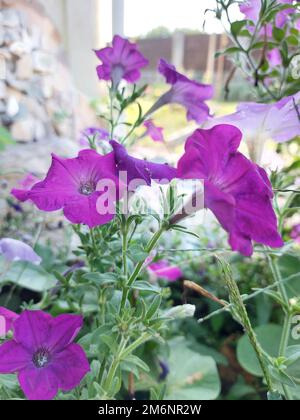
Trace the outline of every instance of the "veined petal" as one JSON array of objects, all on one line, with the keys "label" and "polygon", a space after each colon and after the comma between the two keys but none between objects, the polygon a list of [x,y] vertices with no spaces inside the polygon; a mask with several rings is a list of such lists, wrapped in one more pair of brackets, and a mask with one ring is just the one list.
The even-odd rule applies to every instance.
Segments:
[{"label": "veined petal", "polygon": [[58,381],[56,376],[53,372],[50,367],[42,368],[36,368],[32,365],[27,367],[19,372],[18,377],[19,382],[22,389],[26,397],[30,400],[52,400],[56,395],[58,391]]},{"label": "veined petal", "polygon": [[0,373],[4,374],[17,372],[27,366],[31,363],[32,355],[28,350],[14,340],[10,340],[3,343],[0,347]]}]

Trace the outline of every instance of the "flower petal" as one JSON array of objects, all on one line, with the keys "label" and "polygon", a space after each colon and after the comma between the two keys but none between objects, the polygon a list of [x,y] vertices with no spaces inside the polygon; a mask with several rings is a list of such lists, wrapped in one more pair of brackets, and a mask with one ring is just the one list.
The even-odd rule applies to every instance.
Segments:
[{"label": "flower petal", "polygon": [[78,315],[66,314],[62,314],[52,319],[51,326],[49,333],[49,337],[47,341],[47,348],[52,352],[57,352],[63,349],[71,343],[77,335],[79,331],[82,326],[83,321],[82,317]]},{"label": "flower petal", "polygon": [[[13,323],[19,316],[19,315],[3,307],[0,307],[0,318],[3,317],[5,321],[5,333],[6,333],[12,329]],[[0,332],[0,337],[1,335],[1,330]]]},{"label": "flower petal", "polygon": [[90,371],[90,367],[86,356],[84,352],[81,347],[77,344],[71,344],[65,349],[59,353],[56,354],[55,358],[51,364],[51,370],[55,375],[57,379],[59,388],[65,391],[70,390],[79,385],[84,376]]},{"label": "flower petal", "polygon": [[18,375],[18,379],[21,387],[26,397],[30,400],[49,400],[53,399],[56,395],[58,391],[58,381],[56,376],[50,367],[37,369],[32,365],[20,371]]},{"label": "flower petal", "polygon": [[25,310],[18,318],[14,323],[13,327],[14,329],[14,339],[24,347],[32,352],[37,350],[42,347],[46,346],[49,336],[50,328],[52,317],[48,314],[44,312],[40,311],[33,311]]},{"label": "flower petal", "polygon": [[[127,184],[130,190],[134,190],[139,185],[151,185],[151,181],[154,180],[159,183],[165,183],[177,177],[177,170],[167,164],[161,164],[150,162],[130,156],[124,146],[115,141],[110,141],[111,144],[114,150],[117,167],[120,172],[124,172],[127,176]],[[129,185],[131,183],[132,187]]]},{"label": "flower petal", "polygon": [[107,214],[100,214],[97,210],[97,204],[98,200],[101,195],[98,191],[89,196],[82,196],[76,200],[71,201],[65,205],[64,210],[64,214],[67,219],[71,222],[77,224],[85,224],[91,228],[108,223],[110,221],[114,218],[115,214],[114,212],[110,212],[110,206],[107,210]]},{"label": "flower petal", "polygon": [[4,374],[9,373],[14,373],[24,368],[31,363],[32,356],[30,352],[21,345],[14,340],[7,341],[0,346],[0,373]]},{"label": "flower petal", "polygon": [[23,242],[14,239],[8,238],[2,238],[0,241],[0,254],[3,254],[6,260],[11,261],[26,261],[38,265],[40,264],[42,260],[34,251],[29,245]]}]

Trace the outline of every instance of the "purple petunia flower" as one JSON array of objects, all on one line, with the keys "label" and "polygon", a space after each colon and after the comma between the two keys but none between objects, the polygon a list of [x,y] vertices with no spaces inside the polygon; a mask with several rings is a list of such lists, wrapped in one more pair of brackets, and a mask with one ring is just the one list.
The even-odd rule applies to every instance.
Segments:
[{"label": "purple petunia flower", "polygon": [[278,66],[282,64],[282,58],[280,52],[278,48],[273,48],[273,49],[267,52],[267,59],[270,66],[271,67],[273,67]]},{"label": "purple petunia flower", "polygon": [[291,231],[290,236],[293,240],[294,239],[296,243],[300,244],[300,223],[297,223],[299,224],[294,225]]},{"label": "purple petunia flower", "polygon": [[204,206],[212,211],[222,226],[229,234],[229,243],[232,249],[238,251],[247,257],[253,253],[252,240],[273,247],[283,247],[283,242],[277,230],[277,222],[271,201],[273,195],[271,185],[264,170],[237,151],[242,137],[240,130],[234,126],[221,124],[208,130],[198,129],[188,138],[185,147],[185,152],[178,164],[178,177],[185,179],[204,179]]},{"label": "purple petunia flower", "polygon": [[97,67],[97,72],[99,79],[107,80],[111,80],[114,86],[117,86],[120,82],[123,79],[130,83],[134,83],[141,77],[140,69],[148,65],[148,61],[138,50],[136,44],[132,43],[118,35],[115,35],[112,42],[112,47],[108,47],[95,51],[97,57],[101,60],[103,64]]},{"label": "purple petunia flower", "polygon": [[160,260],[160,261],[153,263],[152,263],[148,266],[148,270],[152,273],[154,273],[156,277],[163,278],[171,282],[178,280],[179,278],[183,276],[183,272],[182,271],[178,266],[174,265],[170,265],[168,261],[164,260]]},{"label": "purple petunia flower", "polygon": [[54,398],[59,390],[69,391],[79,385],[83,378],[90,369],[88,361],[84,352],[81,347],[73,342],[82,325],[82,316],[65,314],[55,317],[41,311],[33,311],[26,310],[13,323],[14,337],[0,346],[0,374],[17,373],[20,385],[26,397],[30,400],[49,400]]},{"label": "purple petunia flower", "polygon": [[239,8],[241,13],[242,13],[249,19],[255,23],[258,21],[260,13],[261,5],[261,0],[247,0],[239,4]]},{"label": "purple petunia flower", "polygon": [[140,159],[135,158],[129,155],[125,147],[116,141],[111,141],[110,144],[112,145],[114,152],[117,166],[119,173],[122,172],[122,176],[125,172],[127,180],[121,179],[130,191],[135,191],[136,188],[141,185],[151,185],[151,181],[154,180],[159,183],[166,183],[175,178],[177,174],[176,169],[166,164],[159,164]]},{"label": "purple petunia flower", "polygon": [[[240,4],[239,3],[239,8],[242,13],[250,20],[256,25],[259,19],[262,2],[261,0],[247,0]],[[284,27],[288,20],[291,15],[295,13],[295,9],[291,7],[292,8],[287,8],[278,12],[275,17],[275,25],[278,29]],[[259,31],[259,35],[264,35],[265,33],[268,37],[272,37],[272,33],[273,25],[268,23]],[[277,4],[283,4],[292,5],[294,0],[277,0]],[[250,32],[253,32],[254,30],[253,26],[246,26]]]},{"label": "purple petunia flower", "polygon": [[0,241],[0,254],[2,254],[6,260],[11,262],[18,261],[25,261],[30,262],[36,265],[40,264],[42,260],[34,251],[29,245],[21,241],[9,238],[2,238]]},{"label": "purple petunia flower", "polygon": [[109,139],[109,132],[106,130],[101,128],[95,127],[89,127],[81,131],[80,136],[80,140],[79,138],[80,145],[84,147],[89,146],[89,143],[88,138],[90,137],[95,138],[96,143],[105,140],[103,141],[108,141]]},{"label": "purple petunia flower", "polygon": [[172,85],[171,89],[160,97],[147,114],[150,114],[162,106],[169,103],[176,103],[184,106],[187,110],[187,120],[194,120],[198,123],[201,123],[207,119],[209,115],[209,107],[204,102],[204,101],[212,98],[213,94],[213,87],[210,85],[202,84],[189,79],[177,71],[173,65],[168,64],[165,60],[161,59],[160,61],[158,70],[165,78],[167,83]]},{"label": "purple petunia flower", "polygon": [[153,121],[154,120],[149,119],[144,122],[144,126],[146,127],[146,131],[144,135],[144,136],[148,136],[152,138],[152,140],[160,142],[162,142],[164,141],[163,132],[163,128],[161,127],[156,126]]},{"label": "purple petunia flower", "polygon": [[[19,315],[3,307],[0,307],[0,319],[1,321],[1,316],[5,321],[5,326],[4,324],[5,329],[4,332],[5,334],[12,330],[14,321],[17,319],[18,319]],[[0,329],[0,336],[2,335],[2,331]]]},{"label": "purple petunia flower", "polygon": [[12,194],[18,199],[22,201],[31,200],[40,210],[47,211],[52,211],[63,209],[65,217],[73,223],[82,223],[87,225],[91,228],[108,222],[113,219],[114,213],[110,211],[99,214],[96,207],[97,201],[104,192],[98,191],[98,182],[105,180],[112,182],[117,187],[117,171],[113,152],[103,156],[92,150],[81,150],[77,158],[69,159],[64,159],[52,154],[52,164],[45,179],[35,185],[28,191],[13,189]]},{"label": "purple petunia flower", "polygon": [[203,127],[208,128],[224,123],[233,125],[237,127],[242,131],[244,139],[247,143],[251,159],[258,163],[260,162],[262,155],[264,144],[266,140],[272,139],[278,142],[284,142],[290,140],[300,134],[300,126],[297,111],[294,106],[300,101],[300,95],[298,93],[293,97],[288,97],[276,103],[266,104],[247,102],[239,104],[235,113],[221,117],[214,118],[207,121]]},{"label": "purple petunia flower", "polygon": [[22,179],[18,182],[18,195],[16,198],[21,201],[25,201],[26,199],[27,193],[36,183],[40,182],[40,179],[39,179],[35,176],[31,174],[28,174]]}]

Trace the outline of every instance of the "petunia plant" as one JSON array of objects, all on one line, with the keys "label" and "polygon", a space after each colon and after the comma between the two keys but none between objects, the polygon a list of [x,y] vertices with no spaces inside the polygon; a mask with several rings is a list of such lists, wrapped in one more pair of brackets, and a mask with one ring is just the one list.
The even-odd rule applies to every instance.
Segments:
[{"label": "petunia plant", "polygon": [[[76,259],[65,271],[53,270],[54,284],[44,291],[42,299],[31,303],[18,315],[1,307],[0,316],[7,321],[3,342],[0,346],[0,374],[16,375],[21,389],[15,387],[10,397],[25,397],[29,399],[116,399],[122,394],[134,398],[145,376],[149,379],[146,388],[151,399],[166,399],[187,398],[184,387],[196,389],[193,399],[217,398],[220,388],[215,364],[212,359],[195,353],[180,340],[172,340],[170,364],[176,366],[176,356],[182,360],[180,368],[187,366],[188,376],[181,375],[179,379],[165,364],[163,350],[174,321],[194,316],[195,306],[187,303],[171,307],[166,302],[168,287],[162,287],[184,277],[182,268],[164,256],[160,244],[174,234],[200,241],[196,230],[187,226],[186,219],[195,217],[203,208],[212,212],[227,240],[226,248],[213,250],[209,243],[204,251],[215,253],[220,265],[219,276],[228,289],[229,297],[226,301],[217,298],[194,282],[184,282],[185,287],[204,294],[232,314],[233,318],[243,326],[257,357],[265,379],[264,391],[269,391],[270,398],[279,397],[284,390],[286,398],[290,398],[290,391],[283,379],[287,356],[283,347],[280,358],[273,360],[262,348],[254,332],[243,300],[225,257],[235,252],[247,259],[256,251],[268,257],[279,288],[283,288],[274,256],[285,250],[281,232],[284,214],[280,213],[278,221],[273,201],[273,188],[266,171],[239,151],[244,132],[243,127],[230,122],[213,124],[210,128],[199,127],[186,141],[185,150],[178,162],[156,162],[137,158],[129,148],[141,138],[134,132],[143,126],[154,141],[163,141],[162,128],[155,125],[152,118],[162,106],[175,103],[186,109],[188,119],[200,124],[210,123],[212,115],[207,102],[213,95],[213,87],[188,78],[162,59],[157,68],[170,86],[149,109],[144,110],[138,101],[147,91],[147,86],[137,86],[142,70],[148,62],[136,45],[116,35],[111,46],[95,52],[101,63],[97,69],[98,78],[107,84],[109,102],[108,111],[101,116],[107,127],[90,127],[79,135],[82,149],[76,157],[60,157],[53,154],[50,168],[44,179],[32,181],[12,190],[15,199],[30,203],[42,212],[62,211],[77,237],[77,247],[73,252]],[[30,264],[40,262],[34,251],[26,245],[20,246],[7,239],[2,239],[0,251],[5,255],[22,258]],[[135,105],[138,111],[134,122],[126,122],[126,109]],[[276,296],[289,317],[290,307],[284,292],[282,297]],[[158,191],[152,200],[140,192],[152,189]],[[194,360],[205,372],[194,372]],[[185,193],[180,192],[180,184],[188,186]],[[175,355],[176,345],[180,350],[180,356]],[[284,340],[289,328],[285,325]],[[158,208],[150,210],[157,203]]]}]

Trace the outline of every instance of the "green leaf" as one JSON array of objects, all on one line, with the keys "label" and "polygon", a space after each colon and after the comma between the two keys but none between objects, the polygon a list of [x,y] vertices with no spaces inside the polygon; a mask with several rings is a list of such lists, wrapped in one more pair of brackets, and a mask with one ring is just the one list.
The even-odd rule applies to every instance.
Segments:
[{"label": "green leaf", "polygon": [[300,258],[296,256],[288,255],[284,255],[278,259],[279,267],[283,279],[295,274],[295,277],[285,283],[289,298],[291,298],[296,296],[300,296],[300,269],[299,271],[300,263]]},{"label": "green leaf", "polygon": [[92,282],[98,285],[102,285],[115,283],[118,279],[118,276],[114,273],[109,272],[107,273],[91,273],[85,274],[82,276],[83,278]]},{"label": "green leaf", "polygon": [[284,39],[285,35],[285,31],[282,29],[275,26],[274,25],[272,32],[273,37],[276,41],[280,42]]},{"label": "green leaf", "polygon": [[220,392],[220,382],[217,369],[216,364],[212,357],[208,356],[203,356],[189,349],[186,344],[186,340],[182,337],[177,337],[169,342],[170,348],[170,356],[168,362],[170,368],[170,372],[167,378],[166,400],[212,400],[217,398]]},{"label": "green leaf", "polygon": [[132,288],[137,290],[153,292],[156,293],[160,293],[161,291],[162,290],[158,287],[145,281],[136,281],[132,286]]},{"label": "green leaf", "polygon": [[[19,261],[14,263],[5,275],[4,278],[0,279],[0,284],[8,281],[26,289],[31,290],[37,292],[43,292],[52,288],[57,284],[57,280],[51,274],[44,270],[41,266],[37,266],[32,264],[28,262],[23,262]],[[1,271],[1,260],[0,262],[0,273]]]},{"label": "green leaf", "polygon": [[274,379],[280,383],[291,387],[295,387],[295,383],[291,377],[286,373],[282,370],[280,370],[276,368],[273,366],[269,366],[269,370],[272,377]]},{"label": "green leaf", "polygon": [[222,55],[228,55],[236,53],[239,53],[241,51],[240,48],[236,47],[231,47],[225,50],[216,52],[215,54],[215,58],[217,58]]},{"label": "green leaf", "polygon": [[130,354],[131,355],[128,355],[124,361],[125,362],[133,365],[136,366],[142,370],[146,372],[149,372],[150,370],[149,366],[138,357],[134,355]]},{"label": "green leaf", "polygon": [[146,314],[146,319],[150,319],[155,316],[155,315],[159,309],[162,299],[161,295],[156,295],[158,296],[155,296]]},{"label": "green leaf", "polygon": [[288,366],[293,365],[297,362],[299,362],[299,365],[298,372],[294,372],[294,374],[299,373],[299,379],[300,377],[300,345],[294,345],[288,347],[286,352],[287,358],[285,362],[286,365]]},{"label": "green leaf", "polygon": [[[277,357],[278,355],[279,346],[282,328],[275,324],[265,324],[267,325],[262,325],[256,328],[255,331],[258,340],[263,349],[272,357]],[[245,334],[238,342],[237,350],[237,354],[238,360],[242,367],[253,375],[262,377],[263,375],[259,363],[257,359],[256,354],[253,349],[247,336]]]},{"label": "green leaf", "polygon": [[290,37],[289,35],[286,39],[287,43],[293,46],[298,46],[299,42],[297,37],[295,36],[290,35]]},{"label": "green leaf", "polygon": [[234,37],[237,37],[242,29],[247,23],[247,20],[240,20],[242,21],[237,21],[232,23],[231,26],[231,32]]},{"label": "green leaf", "polygon": [[17,389],[19,387],[18,383],[17,376],[13,374],[1,374],[0,377],[0,389],[2,385],[3,386],[8,389],[11,390]]},{"label": "green leaf", "polygon": [[132,245],[128,253],[128,254],[131,260],[136,263],[143,261],[147,258],[148,254],[144,249],[142,246],[134,245],[133,247]]}]

